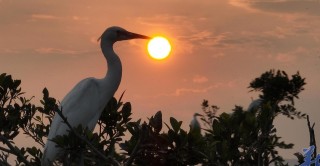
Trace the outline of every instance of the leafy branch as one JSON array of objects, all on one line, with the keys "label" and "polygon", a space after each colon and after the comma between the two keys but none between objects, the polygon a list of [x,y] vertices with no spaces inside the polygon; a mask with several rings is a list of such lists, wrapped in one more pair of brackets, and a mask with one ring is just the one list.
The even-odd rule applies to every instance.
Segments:
[{"label": "leafy branch", "polygon": [[3,150],[9,153],[16,155],[18,158],[18,160],[24,161],[22,162],[28,166],[32,166],[27,160],[23,154],[22,154],[18,148],[13,146],[9,140],[5,137],[1,135],[0,136],[0,141],[1,141],[5,144],[10,148],[10,150],[3,148],[0,149]]},{"label": "leafy branch", "polygon": [[74,129],[67,120],[67,118],[63,115],[62,111],[62,107],[61,110],[58,108],[55,109],[58,114],[62,119],[64,123],[68,126],[71,132],[78,138],[82,141],[86,143],[86,145],[88,145],[90,149],[98,155],[103,159],[106,161],[110,161],[110,160],[117,165],[120,165],[120,163],[111,157],[107,157],[101,152],[94,147],[86,138],[79,134]]},{"label": "leafy branch", "polygon": [[[123,93],[118,101],[114,98],[111,99],[98,120],[97,132],[93,132],[81,126],[72,127],[58,106],[56,99],[50,97],[47,88],[43,89],[42,105],[37,107],[31,103],[31,99],[24,98],[20,87],[21,81],[12,79],[10,75],[0,74],[0,141],[7,147],[0,147],[0,165],[8,165],[8,156],[15,156],[17,165],[21,164],[28,165],[39,165],[42,157],[42,148],[32,147],[23,147],[19,149],[13,141],[22,132],[43,148],[44,141],[48,136],[52,119],[57,114],[68,127],[70,132],[66,135],[58,136],[52,139],[60,147],[64,149],[67,154],[64,163],[73,164],[77,156],[84,165],[96,165],[102,163],[112,165],[205,165],[265,165],[273,163],[277,165],[285,165],[284,160],[278,153],[277,148],[287,149],[292,148],[294,144],[286,143],[277,135],[277,131],[273,124],[274,119],[279,115],[284,115],[290,118],[307,118],[310,135],[310,140],[315,140],[312,134],[315,124],[311,125],[308,116],[296,110],[294,103],[306,84],[298,72],[290,77],[283,71],[270,70],[252,81],[249,88],[253,91],[261,92],[260,97],[262,101],[257,109],[247,111],[237,105],[231,113],[217,113],[220,109],[206,100],[201,104],[203,113],[200,117],[199,130],[185,130],[181,128],[183,122],[170,116],[169,123],[163,122],[161,110],[144,122],[140,120],[132,121],[131,104],[122,102]],[[124,134],[131,134],[128,140],[123,140]],[[116,145],[120,146],[121,152],[116,150]],[[163,130],[163,123],[167,128]]]}]

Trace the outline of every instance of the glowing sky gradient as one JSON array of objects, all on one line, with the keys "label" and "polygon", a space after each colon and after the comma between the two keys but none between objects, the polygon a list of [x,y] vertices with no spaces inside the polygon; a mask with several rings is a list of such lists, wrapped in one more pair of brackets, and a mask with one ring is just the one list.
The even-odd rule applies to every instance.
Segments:
[{"label": "glowing sky gradient", "polygon": [[[320,105],[320,1],[316,0],[208,0],[189,1],[177,0],[163,0],[159,2],[144,0],[127,1],[123,0],[94,0],[90,1],[80,0],[59,1],[49,0],[0,0],[0,73],[6,72],[21,80],[23,90],[27,92],[26,96],[36,96],[33,102],[37,102],[42,96],[41,92],[44,87],[48,88],[51,95],[61,101],[63,97],[77,82],[86,77],[103,77],[106,72],[106,64],[101,52],[97,39],[108,26],[118,25],[130,31],[151,36],[160,35],[167,36],[172,44],[172,51],[170,57],[162,61],[156,61],[148,56],[146,48],[147,41],[143,40],[124,41],[115,45],[115,50],[122,60],[123,66],[123,79],[116,96],[126,90],[124,100],[132,102],[134,118],[146,118],[161,110],[166,121],[171,115],[184,122],[184,128],[188,130],[188,125],[195,111],[201,113],[201,103],[203,99],[208,99],[210,103],[220,106],[220,112],[230,112],[234,105],[240,105],[247,108],[252,99],[257,98],[257,93],[249,93],[248,85],[255,78],[269,69],[278,69],[285,70],[290,75],[298,71],[306,78],[307,85],[296,104],[298,109],[311,115],[311,120],[316,122],[317,141],[320,141],[319,129]],[[296,144],[293,150],[285,152],[284,156],[288,158],[294,158],[293,153],[308,147],[309,137],[305,120],[290,120],[286,118],[278,118],[276,124],[279,134],[288,142]]]}]

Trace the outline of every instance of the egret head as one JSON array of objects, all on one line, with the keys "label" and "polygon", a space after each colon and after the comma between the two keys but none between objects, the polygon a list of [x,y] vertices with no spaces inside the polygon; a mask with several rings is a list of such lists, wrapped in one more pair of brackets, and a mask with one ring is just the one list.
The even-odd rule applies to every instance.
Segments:
[{"label": "egret head", "polygon": [[198,113],[196,113],[192,116],[194,116],[194,118],[198,116],[204,116]]},{"label": "egret head", "polygon": [[105,31],[98,40],[107,41],[113,43],[117,42],[118,41],[134,39],[150,39],[150,37],[143,35],[142,35],[135,33],[130,32],[120,27],[114,26],[107,28]]}]

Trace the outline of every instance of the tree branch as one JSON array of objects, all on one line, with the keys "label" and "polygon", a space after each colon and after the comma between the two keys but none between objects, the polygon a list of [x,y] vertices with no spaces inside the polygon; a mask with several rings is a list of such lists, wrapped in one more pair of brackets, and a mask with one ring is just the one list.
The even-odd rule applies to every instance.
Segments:
[{"label": "tree branch", "polygon": [[37,137],[37,136],[31,133],[30,130],[24,127],[24,128],[21,129],[25,132],[23,133],[29,136],[42,146],[42,149],[45,145],[42,139]]},{"label": "tree branch", "polygon": [[307,115],[307,123],[309,131],[310,141],[310,146],[314,145],[315,147],[313,155],[314,158],[316,158],[317,152],[316,140],[315,138],[314,127],[315,123],[314,122],[311,128],[309,117],[309,115]]},{"label": "tree branch", "polygon": [[18,158],[22,160],[22,162],[24,162],[27,166],[31,166],[31,165],[21,153],[20,150],[13,146],[7,138],[1,135],[0,136],[0,140],[8,146],[12,152],[12,154],[16,155]]},{"label": "tree branch", "polygon": [[9,149],[5,149],[7,148],[0,147],[0,150],[8,153],[15,154]]},{"label": "tree branch", "polygon": [[140,130],[140,132],[138,140],[134,148],[131,153],[129,158],[128,159],[128,160],[125,164],[125,166],[129,166],[133,164],[132,163],[134,160],[134,158],[138,150],[139,145],[140,146],[143,134],[143,132],[142,127],[138,130]]},{"label": "tree branch", "polygon": [[62,110],[60,110],[57,108],[56,107],[56,111],[60,117],[61,117],[64,122],[69,128],[74,135],[86,143],[90,148],[92,150],[102,158],[107,161],[112,160],[116,165],[120,166],[120,163],[111,157],[107,157],[93,146],[89,141],[77,133],[70,124],[67,120],[67,118],[62,114]]},{"label": "tree branch", "polygon": [[6,161],[1,161],[0,159],[0,165],[5,166],[10,166],[10,164]]}]

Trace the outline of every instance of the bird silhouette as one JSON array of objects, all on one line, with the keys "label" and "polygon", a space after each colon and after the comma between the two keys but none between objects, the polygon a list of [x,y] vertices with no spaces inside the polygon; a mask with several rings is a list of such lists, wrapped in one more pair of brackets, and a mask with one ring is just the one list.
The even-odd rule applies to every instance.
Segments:
[{"label": "bird silhouette", "polygon": [[264,100],[262,99],[255,99],[257,100],[253,100],[250,104],[247,109],[247,111],[254,111],[261,107],[262,104]]},{"label": "bird silhouette", "polygon": [[[71,126],[74,127],[81,125],[88,128],[89,130],[93,130],[103,110],[118,88],[120,84],[122,75],[122,68],[121,61],[117,54],[114,52],[113,47],[114,43],[118,41],[134,39],[150,39],[150,37],[130,32],[120,27],[113,26],[106,29],[99,39],[102,52],[106,59],[108,68],[106,76],[101,79],[91,78],[87,78],[81,81],[65,96],[60,105],[60,108],[64,117],[66,117]],[[55,145],[57,144],[50,140],[54,138],[58,135],[63,135],[68,134],[69,127],[64,123],[62,118],[57,113],[53,119],[50,129],[47,142],[45,146],[41,163],[44,166],[50,166],[59,156],[63,154],[63,150]]]},{"label": "bird silhouette", "polygon": [[194,133],[199,134],[201,133],[201,126],[197,119],[197,116],[202,116],[201,114],[195,113],[193,116],[193,118],[191,122],[190,123],[190,133]]}]

